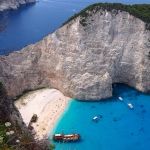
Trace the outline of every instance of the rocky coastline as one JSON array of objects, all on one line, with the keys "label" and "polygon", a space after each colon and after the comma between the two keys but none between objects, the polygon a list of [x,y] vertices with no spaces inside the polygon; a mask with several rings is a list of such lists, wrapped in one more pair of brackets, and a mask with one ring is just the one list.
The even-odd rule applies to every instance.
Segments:
[{"label": "rocky coastline", "polygon": [[[98,100],[110,97],[112,96],[112,83],[124,83],[143,92],[150,92],[150,61],[149,57],[150,47],[150,30],[145,29],[145,22],[124,11],[119,11],[116,13],[101,9],[96,12],[90,12],[84,21],[84,18],[79,16],[69,22],[62,27],[35,44],[30,45],[17,52],[12,53],[7,56],[0,56],[0,70],[1,74],[0,79],[4,85],[10,97],[16,97],[26,91],[37,89],[43,87],[54,88],[59,90],[67,96],[81,100]],[[86,22],[81,24],[81,20]]]},{"label": "rocky coastline", "polygon": [[14,9],[18,9],[20,5],[31,3],[35,3],[37,1],[35,0],[0,0],[0,12],[5,11],[3,10]]},{"label": "rocky coastline", "polygon": [[[52,128],[58,118],[68,104],[68,97],[74,98],[80,100],[101,100],[112,96],[113,90],[112,85],[115,83],[123,83],[135,88],[140,91],[150,93],[150,31],[146,27],[147,23],[125,11],[110,11],[106,9],[101,9],[97,12],[94,8],[92,11],[86,10],[86,16],[81,16],[79,15],[68,22],[60,28],[37,43],[29,45],[21,50],[12,53],[7,56],[0,56],[0,118],[3,122],[10,121],[15,125],[19,125],[21,127],[21,131],[28,131],[36,145],[30,146],[31,150],[37,149],[44,150],[47,148],[37,148],[37,141],[35,141],[34,137],[27,128],[29,121],[34,113],[40,117],[38,121],[33,126],[38,138],[43,139],[45,135],[48,136],[49,129]],[[7,2],[3,0],[0,3],[0,11],[8,9],[17,9],[20,4],[24,4],[30,2],[34,2],[34,0],[24,1],[25,0]],[[34,90],[47,87],[46,91],[39,91],[39,93],[32,93],[26,97],[22,97],[16,106],[13,104],[17,97],[28,91]],[[42,112],[39,110],[44,110],[43,108],[47,108]],[[44,126],[48,127],[45,130]],[[51,115],[51,121],[47,121],[50,119]],[[43,107],[39,109],[40,106]]]}]

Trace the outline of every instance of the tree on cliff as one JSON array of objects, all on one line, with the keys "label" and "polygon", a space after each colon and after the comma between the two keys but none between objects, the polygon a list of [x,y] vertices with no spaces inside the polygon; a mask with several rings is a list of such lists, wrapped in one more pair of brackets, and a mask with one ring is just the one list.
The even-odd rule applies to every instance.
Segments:
[{"label": "tree on cliff", "polygon": [[[143,4],[127,5],[119,3],[97,3],[92,5],[91,5],[87,7],[67,20],[63,25],[69,22],[79,16],[82,18],[81,24],[86,25],[84,22],[85,22],[86,17],[87,17],[92,14],[88,12],[92,12],[95,13],[101,9],[109,11],[113,11],[116,13],[117,15],[118,11],[124,11],[125,11],[138,18],[142,20],[146,23],[146,29],[150,30],[150,4]],[[118,10],[116,11],[113,10]]]}]

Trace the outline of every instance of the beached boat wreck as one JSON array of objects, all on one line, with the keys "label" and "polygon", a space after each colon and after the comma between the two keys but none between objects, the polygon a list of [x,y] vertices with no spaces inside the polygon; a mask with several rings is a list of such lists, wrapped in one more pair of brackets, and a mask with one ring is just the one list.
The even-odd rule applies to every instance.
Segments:
[{"label": "beached boat wreck", "polygon": [[67,135],[63,134],[54,134],[53,136],[53,140],[57,142],[73,142],[81,140],[80,139],[80,135],[78,134],[65,134]]}]

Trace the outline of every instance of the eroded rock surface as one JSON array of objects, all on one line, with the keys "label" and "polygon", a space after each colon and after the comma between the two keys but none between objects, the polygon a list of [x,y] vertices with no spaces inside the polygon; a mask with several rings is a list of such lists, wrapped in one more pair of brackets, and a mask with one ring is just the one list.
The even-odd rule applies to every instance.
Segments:
[{"label": "eroded rock surface", "polygon": [[39,42],[33,45],[28,46],[18,52],[11,53],[9,56],[0,57],[0,71],[1,75],[0,80],[4,83],[9,95],[13,97],[18,95],[27,90],[36,89],[42,87],[50,87],[58,89],[66,95],[75,98],[83,100],[96,100],[109,97],[112,95],[112,83],[124,83],[136,88],[137,89],[144,92],[150,92],[150,60],[148,56],[150,49],[150,31],[145,29],[145,23],[126,12],[118,12],[117,14],[107,11],[101,10],[92,14],[86,18],[86,24],[81,24],[81,17],[78,17],[62,27],[52,34],[49,35]]},{"label": "eroded rock surface", "polygon": [[0,11],[3,11],[9,9],[17,9],[20,5],[29,3],[33,3],[37,0],[0,0]]}]

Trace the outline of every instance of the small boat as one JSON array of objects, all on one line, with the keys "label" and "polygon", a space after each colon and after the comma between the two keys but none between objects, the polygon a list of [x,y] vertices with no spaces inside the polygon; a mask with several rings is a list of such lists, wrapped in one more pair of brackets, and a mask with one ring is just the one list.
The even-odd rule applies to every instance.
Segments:
[{"label": "small boat", "polygon": [[134,108],[132,104],[130,103],[127,104],[130,109],[133,109]]},{"label": "small boat", "polygon": [[95,122],[97,122],[101,119],[100,118],[99,116],[95,116],[91,119]]},{"label": "small boat", "polygon": [[80,135],[78,134],[65,134],[67,135],[63,134],[54,134],[53,136],[53,140],[57,142],[74,142],[80,140]]},{"label": "small boat", "polygon": [[118,97],[119,100],[122,101],[123,101],[123,98],[122,97]]}]

